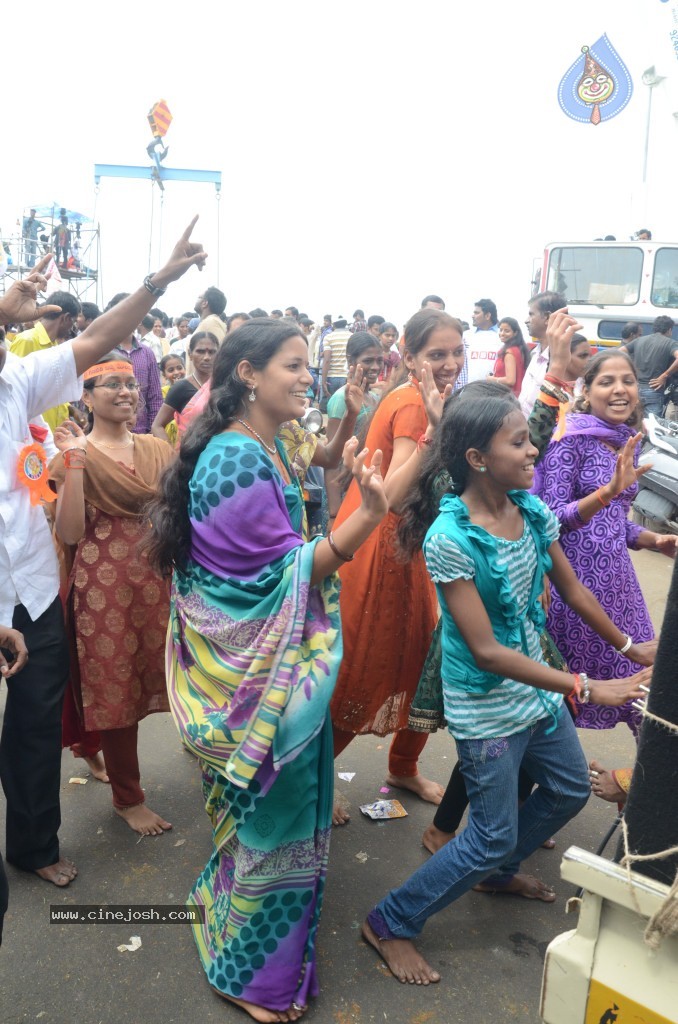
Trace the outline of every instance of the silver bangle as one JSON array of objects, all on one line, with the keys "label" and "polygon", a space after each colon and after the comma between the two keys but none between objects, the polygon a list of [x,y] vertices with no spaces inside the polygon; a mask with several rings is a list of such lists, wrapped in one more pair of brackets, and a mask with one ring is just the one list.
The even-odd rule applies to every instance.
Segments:
[{"label": "silver bangle", "polygon": [[633,645],[633,641],[631,636],[627,635],[625,644],[621,648],[617,649],[617,653],[622,654],[626,654]]},{"label": "silver bangle", "polygon": [[579,677],[581,684],[581,695],[579,698],[580,703],[589,705],[591,697],[591,692],[588,674],[583,673],[579,673]]}]

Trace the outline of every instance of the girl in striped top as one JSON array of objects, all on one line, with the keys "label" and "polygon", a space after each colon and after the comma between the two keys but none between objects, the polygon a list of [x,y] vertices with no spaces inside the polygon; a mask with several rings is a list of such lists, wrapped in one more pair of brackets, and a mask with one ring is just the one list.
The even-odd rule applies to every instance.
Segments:
[{"label": "girl in striped top", "polygon": [[[652,663],[655,643],[634,644],[610,620],[591,593],[577,579],[558,545],[558,520],[540,500],[529,494],[537,450],[530,442],[527,424],[515,397],[506,386],[483,381],[470,384],[449,399],[418,483],[404,512],[400,538],[408,552],[423,544],[427,566],[436,588],[442,612],[442,673],[446,720],[455,741],[469,799],[468,828],[441,848],[401,886],[388,894],[369,915],[362,931],[400,981],[427,984],[441,978],[419,955],[412,941],[430,917],[479,883],[492,892],[517,893],[551,903],[556,895],[537,879],[520,873],[520,863],[572,818],[587,802],[590,791],[586,762],[572,719],[563,706],[563,698],[617,706],[644,693],[639,686],[649,680],[649,669],[625,680],[597,681],[547,667],[538,640],[545,624],[540,599],[547,572],[565,601],[608,643],[639,665]],[[518,809],[518,772],[522,762],[538,786]],[[433,507],[434,482],[444,471],[453,483],[441,500],[437,519]]]}]

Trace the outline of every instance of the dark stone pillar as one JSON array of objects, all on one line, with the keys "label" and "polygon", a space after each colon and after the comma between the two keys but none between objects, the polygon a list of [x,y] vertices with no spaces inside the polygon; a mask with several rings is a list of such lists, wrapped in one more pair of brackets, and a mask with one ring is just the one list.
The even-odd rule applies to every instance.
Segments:
[{"label": "dark stone pillar", "polygon": [[[678,845],[678,733],[669,731],[646,718],[642,727],[636,763],[626,809],[630,853],[653,854]],[[653,673],[648,710],[662,719],[678,725],[678,562],[672,580]],[[671,886],[678,870],[678,854],[667,859],[633,864],[633,870]]]}]

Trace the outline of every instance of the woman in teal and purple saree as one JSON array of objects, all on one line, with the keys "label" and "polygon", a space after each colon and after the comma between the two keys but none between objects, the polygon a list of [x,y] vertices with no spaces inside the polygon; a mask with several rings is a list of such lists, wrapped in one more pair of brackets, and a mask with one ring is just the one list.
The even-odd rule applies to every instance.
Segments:
[{"label": "woman in teal and purple saree", "polygon": [[303,541],[303,495],[277,435],[280,424],[303,414],[309,378],[306,341],[294,323],[256,318],[234,331],[215,359],[210,400],[183,437],[178,459],[167,469],[150,512],[152,527],[148,559],[161,574],[174,576],[166,658],[170,705],[184,744],[201,762],[205,803],[215,833],[212,856],[191,891],[188,904],[201,910],[202,922],[193,926],[199,953],[211,987],[261,1022],[297,1021],[317,989],[315,948],[326,875],[333,800],[333,756],[329,706],[342,652],[336,570],[375,528],[387,510],[378,452],[366,470],[366,451],[356,455],[357,439],[347,443],[344,456],[362,492],[362,506],[331,537]]},{"label": "woman in teal and purple saree", "polygon": [[204,923],[194,926],[196,942],[210,984],[220,992],[259,1005],[283,1010],[316,994],[315,942],[327,867],[333,796],[333,755],[328,710],[341,653],[337,584],[333,576],[310,588],[314,543],[301,543],[303,499],[295,478],[287,486],[276,464],[255,440],[231,431],[212,437],[199,459],[191,482],[190,514],[195,558],[184,573],[175,573],[167,667],[171,707],[184,743],[200,760],[203,770],[203,789],[214,832],[214,852],[192,891],[188,903],[204,909]]}]

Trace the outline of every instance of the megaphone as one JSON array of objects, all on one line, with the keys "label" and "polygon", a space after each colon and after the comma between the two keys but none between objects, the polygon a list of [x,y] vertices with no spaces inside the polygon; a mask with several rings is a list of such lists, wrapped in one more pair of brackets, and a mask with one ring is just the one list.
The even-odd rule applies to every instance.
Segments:
[{"label": "megaphone", "polygon": [[322,413],[316,408],[310,406],[299,420],[304,430],[312,434],[318,434],[323,425],[323,418]]}]

